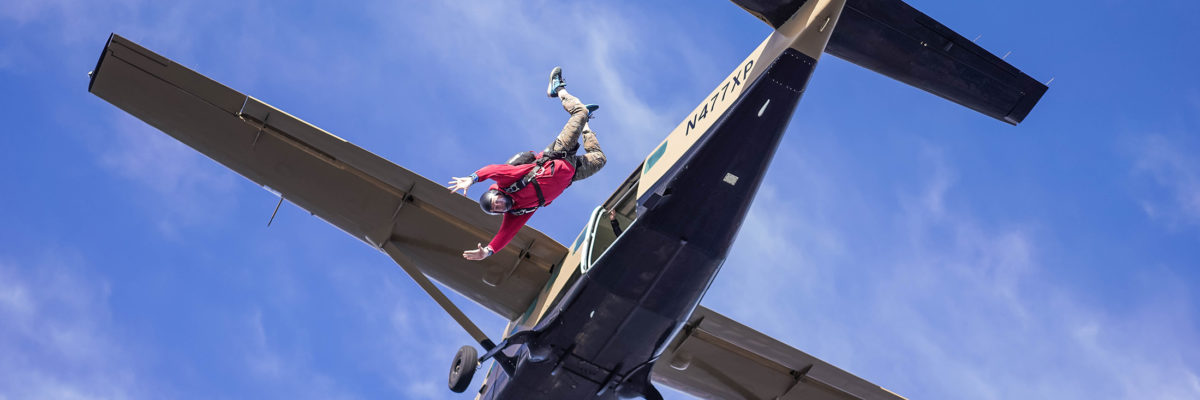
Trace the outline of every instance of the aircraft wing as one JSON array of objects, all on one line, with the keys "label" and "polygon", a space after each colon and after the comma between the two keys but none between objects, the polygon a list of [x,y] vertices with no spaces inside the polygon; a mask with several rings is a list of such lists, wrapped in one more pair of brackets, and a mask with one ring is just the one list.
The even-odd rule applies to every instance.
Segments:
[{"label": "aircraft wing", "polygon": [[[1047,90],[1047,86],[1033,79],[1004,60],[901,0],[848,0],[826,48],[827,53],[939,96],[1015,126],[1023,121]],[[731,0],[736,4],[773,27],[778,29],[806,0]]]},{"label": "aircraft wing", "polygon": [[479,212],[476,203],[406,169],[249,96],[244,95],[115,34],[110,37],[92,77],[89,91],[255,182],[278,192],[286,199],[366,243],[388,253],[395,261],[410,264],[431,278],[510,320],[523,314],[549,279],[551,267],[565,256],[567,248],[530,227],[525,227],[505,249],[479,263],[462,259],[461,252],[491,239],[502,219]]},{"label": "aircraft wing", "polygon": [[904,398],[898,395],[701,306],[696,310],[683,330],[675,338],[654,366],[651,377],[655,383],[668,386],[700,398],[713,399],[816,400],[899,400]]}]

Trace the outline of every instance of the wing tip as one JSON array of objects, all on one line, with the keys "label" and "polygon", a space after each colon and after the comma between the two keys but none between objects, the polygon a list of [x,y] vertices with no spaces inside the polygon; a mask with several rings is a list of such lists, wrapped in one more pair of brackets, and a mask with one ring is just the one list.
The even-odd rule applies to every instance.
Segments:
[{"label": "wing tip", "polygon": [[1031,92],[1027,93],[1023,96],[1009,113],[1004,117],[1004,121],[1016,126],[1023,121],[1040,101],[1048,90],[1048,86],[1040,83],[1035,83]]},{"label": "wing tip", "polygon": [[108,50],[114,39],[119,38],[119,36],[115,33],[110,33],[110,35],[107,39],[100,55],[98,58],[95,66],[89,74],[88,92],[91,93],[96,80],[106,55],[108,54]]}]

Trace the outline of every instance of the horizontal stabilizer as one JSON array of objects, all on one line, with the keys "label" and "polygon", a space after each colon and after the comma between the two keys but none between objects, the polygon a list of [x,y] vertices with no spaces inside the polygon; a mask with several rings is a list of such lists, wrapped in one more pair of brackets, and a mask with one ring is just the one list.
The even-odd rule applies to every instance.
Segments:
[{"label": "horizontal stabilizer", "polygon": [[[1022,122],[1048,88],[1000,58],[900,0],[846,0],[846,5],[826,48],[827,53],[965,106],[984,114],[1014,125]],[[805,0],[732,0],[736,4],[775,28],[780,27]]]},{"label": "horizontal stabilizer", "polygon": [[1013,125],[1021,122],[1043,95],[1047,87],[976,44],[899,0],[849,0],[826,50],[830,54],[932,93]]}]

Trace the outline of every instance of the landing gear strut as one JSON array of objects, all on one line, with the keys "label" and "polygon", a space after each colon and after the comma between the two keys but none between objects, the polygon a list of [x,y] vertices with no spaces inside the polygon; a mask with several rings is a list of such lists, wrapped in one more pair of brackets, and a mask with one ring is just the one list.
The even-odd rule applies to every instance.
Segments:
[{"label": "landing gear strut", "polygon": [[456,393],[462,393],[469,387],[479,364],[476,349],[471,346],[464,346],[459,349],[452,364],[448,383],[450,390]]},{"label": "landing gear strut", "polygon": [[459,349],[452,364],[448,382],[450,389],[456,393],[462,393],[469,385],[476,370],[481,364],[489,359],[495,359],[497,364],[510,376],[514,375],[517,362],[514,358],[503,353],[503,350],[511,346],[529,343],[537,334],[532,331],[521,331],[512,335],[497,346],[490,341],[485,339],[481,344],[486,352],[481,358],[473,346],[464,346]]}]

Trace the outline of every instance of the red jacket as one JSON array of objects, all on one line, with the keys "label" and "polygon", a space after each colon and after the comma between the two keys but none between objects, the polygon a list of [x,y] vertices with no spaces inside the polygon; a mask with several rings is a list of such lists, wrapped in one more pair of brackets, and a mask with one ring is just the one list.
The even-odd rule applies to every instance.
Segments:
[{"label": "red jacket", "polygon": [[[547,206],[564,191],[571,183],[576,169],[573,164],[561,159],[556,159],[546,163],[543,169],[536,179],[541,188]],[[484,167],[475,172],[479,182],[490,178],[497,183],[491,185],[489,189],[501,190],[520,180],[536,166],[532,164],[518,165],[497,164]],[[507,245],[532,216],[533,212],[521,215],[504,214],[502,224],[496,235],[489,245],[494,251],[498,251]],[[532,183],[511,195],[513,202],[512,210],[534,207],[540,206],[536,191]]]}]

